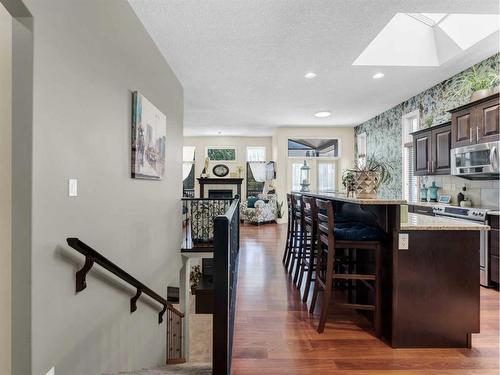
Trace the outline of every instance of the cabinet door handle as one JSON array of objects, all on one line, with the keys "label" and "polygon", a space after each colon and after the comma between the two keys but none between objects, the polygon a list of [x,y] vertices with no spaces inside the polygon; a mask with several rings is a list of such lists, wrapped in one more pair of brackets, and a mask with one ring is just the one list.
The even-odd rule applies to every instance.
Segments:
[{"label": "cabinet door handle", "polygon": [[437,161],[433,160],[431,166],[432,164],[431,171],[433,173],[435,172],[436,162]]},{"label": "cabinet door handle", "polygon": [[496,171],[498,167],[497,164],[497,147],[495,146],[493,146],[490,152],[490,163],[493,169]]},{"label": "cabinet door handle", "polygon": [[472,144],[473,140],[473,130],[471,126],[470,131],[470,141]]},{"label": "cabinet door handle", "polygon": [[476,130],[476,141],[479,141],[479,128],[477,125]]}]

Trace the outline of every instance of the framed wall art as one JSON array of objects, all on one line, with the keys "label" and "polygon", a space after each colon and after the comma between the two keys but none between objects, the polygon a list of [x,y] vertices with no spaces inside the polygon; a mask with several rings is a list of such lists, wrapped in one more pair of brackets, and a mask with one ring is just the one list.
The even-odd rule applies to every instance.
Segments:
[{"label": "framed wall art", "polygon": [[146,98],[137,91],[133,92],[132,125],[132,138],[131,153],[132,157],[131,170],[131,177],[137,179],[142,179],[161,180],[164,175],[165,169],[166,127],[166,116]]}]

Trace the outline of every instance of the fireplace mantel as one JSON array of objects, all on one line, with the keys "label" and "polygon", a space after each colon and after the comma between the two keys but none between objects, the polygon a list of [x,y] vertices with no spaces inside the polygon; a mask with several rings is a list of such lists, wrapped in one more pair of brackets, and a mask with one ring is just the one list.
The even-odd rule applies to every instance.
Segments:
[{"label": "fireplace mantel", "polygon": [[205,185],[217,185],[215,184],[224,185],[236,185],[237,193],[237,195],[241,197],[241,186],[243,179],[244,178],[197,178],[198,181],[200,185],[200,198],[204,198],[205,196]]}]

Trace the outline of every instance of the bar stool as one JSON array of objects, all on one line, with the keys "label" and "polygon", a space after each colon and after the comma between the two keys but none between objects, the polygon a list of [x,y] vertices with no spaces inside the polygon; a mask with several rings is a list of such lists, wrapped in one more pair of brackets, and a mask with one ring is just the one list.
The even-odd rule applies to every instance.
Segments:
[{"label": "bar stool", "polygon": [[306,215],[310,215],[310,207],[307,206],[304,200],[305,196],[301,195],[296,195],[295,198],[297,203],[298,209],[297,217],[299,221],[299,225],[297,239],[298,243],[296,252],[297,254],[296,259],[297,261],[295,269],[293,281],[297,288],[300,290],[303,278],[304,260],[308,258],[311,252],[311,231],[307,231],[306,220]]},{"label": "bar stool", "polygon": [[287,195],[287,207],[288,215],[287,234],[286,238],[285,249],[283,255],[282,263],[288,268],[292,252],[293,231],[294,227],[294,216],[292,206],[292,196],[289,192]]},{"label": "bar stool", "polygon": [[302,196],[302,214],[304,230],[304,234],[303,238],[304,242],[304,247],[303,256],[301,257],[300,272],[298,287],[300,289],[304,273],[306,273],[306,281],[302,301],[307,302],[312,281],[316,281],[313,278],[313,273],[316,269],[316,257],[317,225],[317,210],[315,197]]},{"label": "bar stool", "polygon": [[289,266],[287,266],[289,275],[293,274],[295,268],[298,268],[300,252],[301,240],[302,242],[301,233],[301,219],[300,204],[301,196],[298,194],[291,194],[292,220],[292,224],[291,229],[292,231],[291,236],[290,259]]},{"label": "bar stool", "polygon": [[[341,223],[335,227],[333,206],[330,201],[316,199],[316,211],[318,236],[317,247],[317,265],[316,280],[310,309],[310,313],[314,312],[317,296],[320,291],[324,292],[317,331],[321,334],[324,330],[335,280],[353,280],[362,282],[374,291],[374,304],[336,303],[342,306],[356,309],[373,311],[373,323],[376,337],[380,337],[381,331],[381,266],[380,261],[382,245],[381,241],[385,235],[380,229],[357,223]],[[375,267],[374,273],[335,273],[335,253],[337,249],[374,251]]]}]

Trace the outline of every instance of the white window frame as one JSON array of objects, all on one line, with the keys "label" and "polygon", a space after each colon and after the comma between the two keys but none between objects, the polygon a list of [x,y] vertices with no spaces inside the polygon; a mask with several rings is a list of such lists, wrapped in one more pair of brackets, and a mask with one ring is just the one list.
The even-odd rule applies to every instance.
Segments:
[{"label": "white window frame", "polygon": [[[195,167],[196,159],[196,148],[195,146],[185,145],[184,147],[183,145],[183,150],[187,147],[192,147],[194,150],[194,155],[193,160],[184,160],[184,152],[183,154],[183,158],[182,162],[183,166],[186,165],[190,165]],[[195,172],[196,174],[196,171]],[[183,180],[184,182],[184,179]]]},{"label": "white window frame", "polygon": [[[303,160],[302,162],[296,161],[294,160],[289,163],[290,167],[290,181],[291,191],[300,191],[301,186],[300,183],[300,173],[301,175],[300,168],[302,167],[303,163]],[[295,165],[298,165],[299,171],[299,185],[294,187],[294,179],[293,170]]]},{"label": "white window frame", "polygon": [[[267,159],[267,151],[265,146],[250,146],[246,147],[246,161],[249,162],[265,162]],[[263,150],[263,156],[264,154],[263,160],[249,160],[248,156],[249,152],[251,149],[257,150],[255,149]]]},{"label": "white window frame", "polygon": [[363,166],[364,166],[366,162],[367,152],[367,134],[368,133],[365,132],[358,134],[356,138],[357,146],[357,152],[358,166],[362,167]]},{"label": "white window frame", "polygon": [[[330,160],[323,158],[322,158],[315,163],[316,173],[317,174],[316,179],[316,184],[318,192],[333,192],[337,190],[337,176],[338,171],[337,168],[338,164],[336,160]],[[322,165],[323,164],[327,164],[332,165],[334,170],[333,181],[333,189],[323,190],[320,187],[320,180],[321,176],[320,171],[320,165]]]},{"label": "white window frame", "polygon": [[[322,137],[300,136],[295,136],[292,138],[287,138],[286,155],[288,159],[293,160],[295,159],[300,160],[337,160],[341,158],[342,154],[342,140],[341,138],[333,137]],[[336,157],[316,157],[294,156],[288,156],[288,141],[294,139],[323,139],[327,140],[332,139],[337,140],[338,148],[338,153]]]},{"label": "white window frame", "polygon": [[205,149],[205,157],[208,157],[208,150],[211,149],[231,149],[235,151],[235,159],[233,160],[211,160],[209,161],[215,163],[222,162],[233,163],[237,163],[238,159],[238,155],[237,148],[236,146],[228,146],[222,145],[224,146],[206,146]]},{"label": "white window frame", "polygon": [[[407,160],[412,159],[413,143],[413,137],[409,134],[418,130],[420,125],[420,110],[416,110],[402,116],[402,134],[401,138],[402,154],[402,185],[403,199],[410,201],[414,201],[418,200],[418,191],[419,181],[417,176],[413,176],[414,183],[411,183],[410,171],[407,166],[411,163],[414,164],[414,160]],[[414,167],[412,169],[414,172]]]}]

